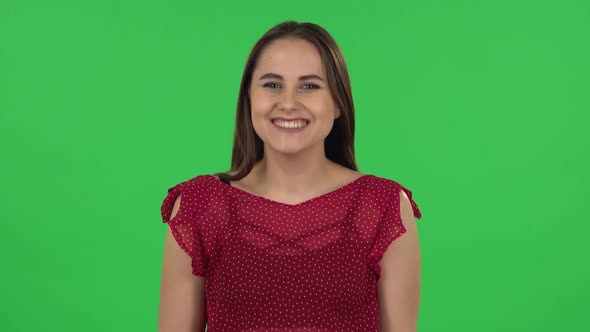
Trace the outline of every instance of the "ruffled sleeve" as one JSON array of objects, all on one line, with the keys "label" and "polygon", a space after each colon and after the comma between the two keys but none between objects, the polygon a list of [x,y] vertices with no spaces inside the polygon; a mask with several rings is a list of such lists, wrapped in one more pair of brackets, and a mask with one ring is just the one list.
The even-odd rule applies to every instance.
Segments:
[{"label": "ruffled sleeve", "polygon": [[[161,206],[161,212],[163,223],[168,223],[170,229],[173,236],[181,249],[191,257],[192,273],[197,276],[205,276],[207,270],[208,262],[205,250],[205,243],[200,222],[207,208],[208,200],[208,191],[201,177],[197,177],[192,179],[178,184],[169,188]],[[170,219],[175,202],[179,196],[181,196],[179,210],[172,220]]]},{"label": "ruffled sleeve", "polygon": [[388,191],[388,194],[391,198],[384,214],[377,228],[376,234],[368,256],[369,264],[370,268],[374,271],[378,280],[381,274],[381,268],[379,263],[391,243],[407,231],[402,222],[400,207],[400,191],[403,190],[409,198],[413,211],[414,217],[420,219],[422,215],[417,205],[412,196],[412,192],[408,189],[397,183],[393,187],[392,191]]}]

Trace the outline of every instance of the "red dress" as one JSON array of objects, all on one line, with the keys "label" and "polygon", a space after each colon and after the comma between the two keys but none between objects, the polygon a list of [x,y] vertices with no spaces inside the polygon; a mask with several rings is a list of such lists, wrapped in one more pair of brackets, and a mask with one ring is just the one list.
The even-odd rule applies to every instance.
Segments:
[{"label": "red dress", "polygon": [[[208,325],[207,332],[222,332],[305,331],[314,332],[359,331],[379,331],[379,316],[377,296],[377,284],[381,271],[378,263],[391,242],[406,232],[400,216],[400,190],[404,191],[410,199],[415,217],[422,218],[410,191],[395,181],[367,174],[335,190],[294,205],[279,202],[256,195],[227,184],[212,175],[200,175],[171,187],[161,206],[162,220],[167,223],[180,247],[191,257],[193,275],[204,278]],[[181,203],[177,215],[171,221],[170,217],[176,198],[182,193]]]}]

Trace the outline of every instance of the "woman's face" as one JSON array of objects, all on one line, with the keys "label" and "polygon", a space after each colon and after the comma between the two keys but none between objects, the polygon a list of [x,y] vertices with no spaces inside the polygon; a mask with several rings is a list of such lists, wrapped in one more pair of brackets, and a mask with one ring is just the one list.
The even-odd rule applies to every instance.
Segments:
[{"label": "woman's face", "polygon": [[[265,151],[272,149],[282,153],[295,153],[321,144],[323,151],[324,140],[331,131],[334,121],[340,114],[331,94],[318,50],[310,42],[300,39],[288,39],[284,38],[273,41],[261,52],[252,76],[252,81],[250,89],[251,111],[253,126],[256,132],[264,143]],[[286,121],[275,123],[277,119],[297,121]],[[281,128],[282,124],[291,128]],[[293,128],[303,124],[302,128]]]}]

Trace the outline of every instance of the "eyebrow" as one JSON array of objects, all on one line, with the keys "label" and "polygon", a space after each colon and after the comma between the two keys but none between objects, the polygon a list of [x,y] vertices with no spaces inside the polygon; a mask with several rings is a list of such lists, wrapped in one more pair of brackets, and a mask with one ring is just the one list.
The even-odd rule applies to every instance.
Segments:
[{"label": "eyebrow", "polygon": [[[259,78],[259,80],[268,79],[278,79],[282,80],[284,78],[280,75],[275,73],[266,73]],[[326,81],[323,78],[317,75],[313,74],[308,74],[310,75],[304,75],[299,77],[299,81],[301,81],[311,79],[317,79],[322,81]]]}]

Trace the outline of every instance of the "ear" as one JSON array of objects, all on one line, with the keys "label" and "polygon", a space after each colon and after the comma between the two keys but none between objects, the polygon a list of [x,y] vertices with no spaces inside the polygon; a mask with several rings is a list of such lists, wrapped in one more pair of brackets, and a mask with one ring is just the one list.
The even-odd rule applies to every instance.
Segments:
[{"label": "ear", "polygon": [[336,111],[336,115],[334,119],[336,119],[340,117],[341,116],[341,112],[339,108],[337,106]]}]

